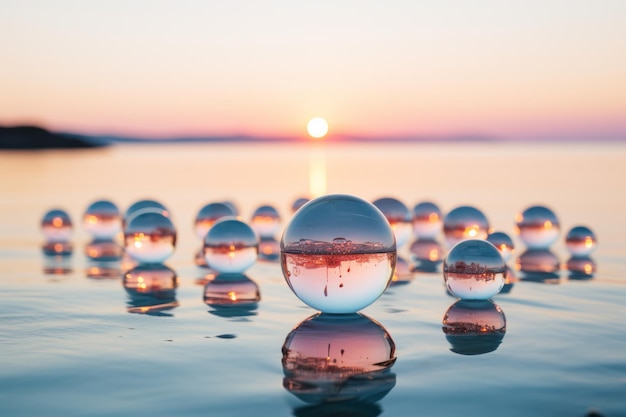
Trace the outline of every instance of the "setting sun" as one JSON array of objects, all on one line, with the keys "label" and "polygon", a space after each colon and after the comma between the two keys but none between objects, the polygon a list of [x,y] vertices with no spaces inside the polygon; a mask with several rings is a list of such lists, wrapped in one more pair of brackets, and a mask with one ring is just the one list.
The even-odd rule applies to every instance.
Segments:
[{"label": "setting sun", "polygon": [[308,134],[313,138],[322,138],[327,134],[328,130],[328,124],[325,119],[319,117],[315,117],[308,122],[307,127]]}]

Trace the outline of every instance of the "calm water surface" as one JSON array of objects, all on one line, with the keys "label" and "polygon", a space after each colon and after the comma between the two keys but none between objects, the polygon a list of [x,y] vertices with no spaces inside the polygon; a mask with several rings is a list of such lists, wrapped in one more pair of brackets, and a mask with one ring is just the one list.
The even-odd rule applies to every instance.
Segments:
[{"label": "calm water surface", "polygon": [[[217,415],[329,415],[398,416],[411,414],[444,415],[583,416],[593,409],[605,416],[626,415],[626,307],[626,256],[623,180],[626,176],[626,145],[329,145],[248,145],[122,146],[99,150],[0,153],[0,351],[0,416]],[[460,205],[475,205],[487,215],[492,228],[513,234],[514,216],[529,205],[542,204],[551,207],[561,220],[562,234],[552,250],[562,265],[569,257],[562,238],[568,229],[581,223],[592,228],[598,237],[598,248],[591,256],[598,271],[583,280],[563,269],[545,280],[515,272],[516,279],[486,307],[468,311],[446,293],[441,272],[417,272],[392,285],[379,300],[357,316],[337,322],[312,317],[316,312],[300,302],[287,287],[277,262],[257,262],[236,285],[259,289],[261,301],[229,309],[203,302],[207,271],[194,264],[194,255],[202,244],[192,231],[195,214],[207,202],[231,200],[247,220],[258,205],[273,204],[288,224],[291,204],[298,196],[348,192],[370,200],[386,196],[397,197],[411,207],[424,199],[438,203],[444,212]],[[157,297],[148,297],[126,290],[121,282],[126,263],[89,261],[83,252],[90,239],[79,221],[88,204],[99,198],[111,199],[123,209],[139,198],[156,198],[170,208],[179,233],[176,253],[165,263],[177,277],[177,287]],[[64,207],[76,222],[73,256],[61,261],[42,257],[39,222],[46,209]],[[506,330],[474,338],[443,332],[443,315],[488,327],[506,321]],[[284,355],[284,346],[306,350],[307,363]],[[515,240],[517,251],[509,266],[523,251],[522,242]],[[399,249],[399,255],[409,260],[408,245]]]}]

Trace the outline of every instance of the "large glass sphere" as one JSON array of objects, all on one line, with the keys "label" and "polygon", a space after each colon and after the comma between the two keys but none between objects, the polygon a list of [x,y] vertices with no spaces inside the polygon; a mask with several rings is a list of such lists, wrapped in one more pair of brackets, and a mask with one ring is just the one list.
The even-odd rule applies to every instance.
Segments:
[{"label": "large glass sphere", "polygon": [[436,237],[442,230],[443,218],[441,210],[435,203],[424,201],[414,206],[412,214],[412,218],[414,233],[417,238],[424,239],[429,238],[431,239]]},{"label": "large glass sphere", "polygon": [[275,237],[281,226],[281,218],[280,214],[276,208],[270,205],[262,205],[254,211],[251,218],[250,225],[261,238],[268,238]]},{"label": "large glass sphere", "polygon": [[485,239],[489,232],[489,223],[483,212],[476,208],[471,206],[459,206],[450,211],[445,217],[443,223],[444,233],[446,240],[450,246],[454,245],[465,239]]},{"label": "large glass sphere", "polygon": [[126,225],[124,233],[124,241],[126,253],[133,259],[140,263],[161,263],[170,257],[173,253],[175,248],[177,235],[176,230],[172,222],[169,218],[158,212],[146,211],[132,217]]},{"label": "large glass sphere", "polygon": [[236,208],[225,203],[214,202],[207,204],[200,209],[196,216],[194,223],[194,227],[196,235],[199,239],[204,239],[210,229],[216,221],[222,218],[236,216]]},{"label": "large glass sphere", "polygon": [[533,206],[528,208],[516,216],[516,230],[520,238],[528,249],[548,249],[558,238],[560,231],[560,225],[557,217],[553,211],[546,207],[542,206]]},{"label": "large glass sphere", "polygon": [[578,256],[588,256],[595,250],[597,243],[596,237],[592,230],[585,226],[576,226],[569,230],[566,236],[566,246],[571,255]]},{"label": "large glass sphere", "polygon": [[68,242],[71,238],[73,229],[73,225],[70,217],[68,213],[61,209],[52,209],[45,213],[41,221],[41,228],[47,243]]},{"label": "large glass sphere", "polygon": [[459,242],[451,249],[444,260],[444,279],[449,292],[462,299],[469,300],[484,300],[489,299],[500,292],[504,285],[506,276],[506,265],[499,250],[492,244],[484,240],[476,239],[470,239]]},{"label": "large glass sphere", "polygon": [[99,200],[90,204],[87,208],[83,217],[83,223],[86,230],[96,239],[113,239],[122,230],[122,224],[121,215],[118,207],[113,202],[106,200]]},{"label": "large glass sphere", "polygon": [[371,203],[358,197],[341,194],[321,196],[309,202],[298,210],[285,230],[281,240],[281,261],[283,274],[289,286],[298,298],[311,307],[327,313],[353,313],[368,306],[380,297],[390,284],[396,264],[396,245],[394,233],[382,212]]},{"label": "large glass sphere", "polygon": [[394,233],[396,240],[396,246],[399,248],[406,244],[413,233],[413,226],[411,213],[408,207],[404,203],[394,198],[387,197],[383,198],[379,198],[372,203],[381,211],[388,221]]},{"label": "large glass sphere", "polygon": [[494,245],[500,252],[505,262],[508,262],[511,258],[514,252],[514,243],[510,236],[503,232],[492,232],[487,236],[486,240]]},{"label": "large glass sphere", "polygon": [[242,273],[250,267],[256,262],[258,255],[258,241],[257,236],[253,229],[246,223],[233,217],[224,217],[217,221],[213,225],[209,230],[204,240],[204,253],[207,264],[216,271],[222,273]]}]

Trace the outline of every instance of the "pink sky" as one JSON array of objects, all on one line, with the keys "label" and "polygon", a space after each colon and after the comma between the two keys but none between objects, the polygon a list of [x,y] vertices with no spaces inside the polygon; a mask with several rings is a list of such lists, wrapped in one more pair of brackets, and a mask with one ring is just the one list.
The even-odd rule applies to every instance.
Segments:
[{"label": "pink sky", "polygon": [[626,1],[486,1],[296,2],[283,0],[215,2],[133,1],[90,2],[29,0],[4,3],[0,17],[0,124],[38,123],[52,129],[87,133],[155,136],[204,135],[304,136],[307,120],[318,115],[328,120],[331,134],[359,136],[439,136],[474,134],[519,139],[626,139]]}]

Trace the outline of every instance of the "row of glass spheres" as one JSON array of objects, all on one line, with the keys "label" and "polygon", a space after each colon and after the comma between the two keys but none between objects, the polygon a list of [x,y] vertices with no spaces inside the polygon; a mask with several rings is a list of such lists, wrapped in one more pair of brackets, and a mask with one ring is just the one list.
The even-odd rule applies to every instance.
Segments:
[{"label": "row of glass spheres", "polygon": [[[321,197],[311,201],[300,199],[293,203],[294,216],[284,231],[280,244],[282,271],[289,286],[298,298],[311,307],[327,313],[351,313],[361,310],[375,301],[390,284],[397,261],[397,249],[406,243],[412,234],[422,239],[432,239],[442,230],[451,249],[444,261],[444,280],[451,293],[462,299],[489,299],[501,291],[506,277],[506,262],[512,254],[513,242],[507,234],[500,232],[490,233],[486,216],[477,208],[469,206],[456,207],[444,217],[435,203],[424,202],[415,206],[412,212],[397,199],[385,198],[370,202],[354,196],[336,194]],[[261,206],[254,213],[249,224],[241,219],[232,203],[209,203],[199,211],[195,220],[196,235],[203,240],[203,255],[207,265],[219,273],[242,273],[257,261],[260,241],[273,238],[280,228],[281,220],[277,210],[271,206]],[[126,254],[141,264],[162,263],[173,254],[176,243],[176,230],[166,207],[153,200],[141,200],[130,206],[122,218],[116,205],[104,199],[90,205],[84,216],[84,227],[97,239],[113,239],[122,229]],[[529,249],[547,249],[557,240],[560,230],[558,219],[550,209],[542,206],[533,206],[523,211],[516,219],[516,230],[520,238]],[[48,244],[65,245],[71,237],[72,224],[68,214],[61,210],[50,210],[42,219],[42,228]],[[565,244],[572,255],[588,255],[595,248],[597,241],[592,231],[584,226],[577,226],[568,231]]]}]

